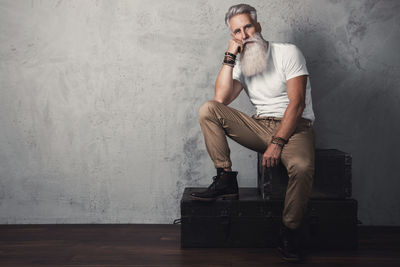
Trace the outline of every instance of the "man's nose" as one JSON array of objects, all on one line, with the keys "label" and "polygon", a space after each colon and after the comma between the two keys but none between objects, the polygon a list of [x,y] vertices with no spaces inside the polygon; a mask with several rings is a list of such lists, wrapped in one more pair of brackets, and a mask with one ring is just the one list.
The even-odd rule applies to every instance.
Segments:
[{"label": "man's nose", "polygon": [[241,32],[242,36],[241,37],[242,41],[247,39],[248,38],[249,38],[248,34],[244,31]]}]

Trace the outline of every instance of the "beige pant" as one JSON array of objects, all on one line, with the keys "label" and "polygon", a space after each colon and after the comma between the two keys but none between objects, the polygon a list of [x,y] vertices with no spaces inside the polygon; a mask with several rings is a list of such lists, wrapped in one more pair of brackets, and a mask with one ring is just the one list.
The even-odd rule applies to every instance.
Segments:
[{"label": "beige pant", "polygon": [[[280,125],[280,119],[267,119],[254,115],[250,117],[244,113],[216,101],[212,100],[202,105],[199,111],[199,120],[204,137],[207,150],[216,168],[224,168],[231,167],[230,152],[226,137],[227,136],[242,145],[252,150],[260,153],[264,153],[271,140],[272,135],[276,132]],[[285,225],[292,229],[299,227],[312,189],[314,169],[315,134],[310,121],[302,119],[298,124],[293,135],[289,138],[289,142],[284,147],[281,154],[281,161],[288,171],[289,179],[286,193],[282,220]]]}]

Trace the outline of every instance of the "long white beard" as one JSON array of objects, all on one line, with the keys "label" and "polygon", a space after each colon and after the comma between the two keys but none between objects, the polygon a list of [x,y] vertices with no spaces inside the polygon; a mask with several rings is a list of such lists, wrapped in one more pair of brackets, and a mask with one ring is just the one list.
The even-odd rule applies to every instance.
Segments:
[{"label": "long white beard", "polygon": [[240,55],[240,60],[241,70],[244,76],[253,76],[262,73],[267,67],[267,62],[268,42],[263,39],[260,33],[256,32],[254,36],[246,40],[245,39],[243,51]]}]

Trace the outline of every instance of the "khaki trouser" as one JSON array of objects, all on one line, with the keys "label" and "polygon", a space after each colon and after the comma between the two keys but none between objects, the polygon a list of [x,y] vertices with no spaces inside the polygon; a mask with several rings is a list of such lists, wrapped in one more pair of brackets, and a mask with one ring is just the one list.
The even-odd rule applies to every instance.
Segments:
[{"label": "khaki trouser", "polygon": [[[226,135],[238,143],[252,150],[260,153],[264,153],[271,140],[272,135],[276,132],[280,125],[280,118],[264,118],[254,115],[250,117],[244,113],[216,101],[212,100],[202,105],[199,111],[199,120],[204,137],[207,150],[216,168],[226,168],[231,167],[230,152],[227,141]],[[292,229],[299,227],[312,189],[314,169],[315,134],[309,120],[302,119],[298,124],[293,135],[289,138],[289,142],[284,147],[281,154],[281,161],[287,170],[289,178],[285,199],[282,221],[288,227]]]}]

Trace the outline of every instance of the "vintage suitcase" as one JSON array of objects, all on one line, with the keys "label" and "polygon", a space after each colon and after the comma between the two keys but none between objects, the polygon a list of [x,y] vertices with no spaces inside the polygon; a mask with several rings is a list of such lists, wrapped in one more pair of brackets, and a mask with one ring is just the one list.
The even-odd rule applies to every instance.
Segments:
[{"label": "vintage suitcase", "polygon": [[[350,154],[334,149],[316,149],[315,156],[315,172],[313,185],[313,189],[311,197],[313,199],[326,198],[330,199],[334,198],[339,199],[351,197],[352,184],[351,183],[351,167],[352,159]],[[272,168],[263,168],[261,161],[262,157],[262,153],[258,153],[258,173],[257,175],[259,192],[264,199],[280,199],[285,197],[285,194],[288,180],[288,176],[285,167],[280,163],[278,167]]]},{"label": "vintage suitcase", "polygon": [[[219,200],[212,202],[203,202],[190,199],[188,194],[198,190],[202,190],[206,188],[199,188],[187,187],[184,191],[181,201],[181,247],[273,247],[277,245],[283,207],[283,200],[274,199],[270,200],[262,199],[257,188],[239,188],[239,200]],[[357,201],[353,199],[345,199],[341,200],[313,200],[309,202],[303,225],[305,237],[304,243],[306,247],[320,248],[353,249],[357,247]]]}]

